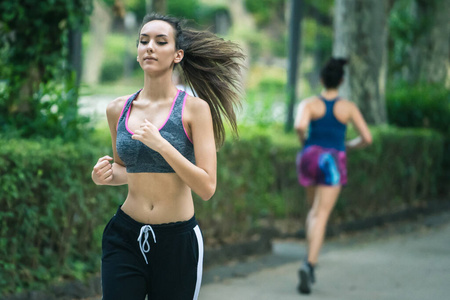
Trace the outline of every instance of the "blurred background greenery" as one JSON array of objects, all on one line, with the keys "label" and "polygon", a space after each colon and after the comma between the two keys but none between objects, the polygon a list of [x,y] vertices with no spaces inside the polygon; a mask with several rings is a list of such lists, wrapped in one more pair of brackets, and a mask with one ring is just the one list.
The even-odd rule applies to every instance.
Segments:
[{"label": "blurred background greenery", "polygon": [[[196,199],[196,209],[208,248],[246,239],[263,228],[269,227],[283,234],[291,234],[302,228],[306,211],[303,192],[296,181],[295,156],[300,147],[295,134],[284,127],[289,114],[287,84],[290,64],[287,46],[292,39],[289,29],[293,1],[301,2],[300,38],[296,101],[321,91],[319,70],[331,55],[347,56],[350,60],[342,93],[358,104],[371,125],[375,143],[366,150],[349,153],[349,185],[344,189],[330,222],[331,226],[417,207],[425,207],[432,201],[444,202],[449,200],[450,134],[449,58],[450,54],[448,17],[450,9],[448,0],[370,0],[364,1],[342,0],[158,0],[5,0],[0,2],[0,262],[0,295],[18,292],[73,278],[84,279],[99,272],[102,229],[126,195],[126,187],[98,187],[90,181],[90,172],[98,157],[111,153],[110,139],[105,116],[106,104],[119,96],[132,93],[142,87],[142,73],[136,60],[136,39],[140,22],[147,11],[156,11],[186,18],[190,26],[215,32],[221,37],[237,42],[247,54],[246,68],[243,78],[246,90],[243,109],[239,113],[240,139],[235,141],[231,136],[218,154],[218,189],[212,200],[206,202]],[[356,133],[350,128],[349,138]]]}]

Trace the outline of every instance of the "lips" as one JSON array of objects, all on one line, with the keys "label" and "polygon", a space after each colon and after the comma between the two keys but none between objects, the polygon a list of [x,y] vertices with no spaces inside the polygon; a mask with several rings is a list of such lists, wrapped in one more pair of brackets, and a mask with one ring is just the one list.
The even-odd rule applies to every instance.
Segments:
[{"label": "lips", "polygon": [[158,60],[154,57],[146,57],[145,56],[144,61],[156,61]]}]

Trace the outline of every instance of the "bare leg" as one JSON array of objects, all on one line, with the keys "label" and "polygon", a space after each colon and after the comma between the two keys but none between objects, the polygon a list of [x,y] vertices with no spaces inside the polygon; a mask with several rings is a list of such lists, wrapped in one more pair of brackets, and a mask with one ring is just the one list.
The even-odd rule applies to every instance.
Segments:
[{"label": "bare leg", "polygon": [[319,253],[323,243],[328,219],[333,209],[340,192],[342,186],[327,186],[321,185],[316,188],[312,207],[308,214],[306,227],[307,231],[308,255],[308,261],[314,266],[317,262]]},{"label": "bare leg", "polygon": [[314,202],[315,193],[317,188],[316,186],[309,186],[305,188],[306,190],[306,196],[308,207],[308,209],[312,209],[311,208]]},{"label": "bare leg", "polygon": [[308,228],[310,223],[311,223],[310,219],[312,214],[311,215],[311,211],[314,201],[315,195],[317,188],[317,186],[309,186],[305,188],[306,190],[306,196],[308,213],[307,215],[305,228],[306,232],[306,236],[308,239],[308,232],[309,228]]}]

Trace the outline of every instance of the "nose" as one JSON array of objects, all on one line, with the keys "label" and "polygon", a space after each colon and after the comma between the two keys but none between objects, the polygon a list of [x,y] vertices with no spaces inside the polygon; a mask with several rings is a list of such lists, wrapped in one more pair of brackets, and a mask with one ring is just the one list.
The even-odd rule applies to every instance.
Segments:
[{"label": "nose", "polygon": [[152,52],[154,52],[154,41],[150,40],[147,46],[147,51]]}]

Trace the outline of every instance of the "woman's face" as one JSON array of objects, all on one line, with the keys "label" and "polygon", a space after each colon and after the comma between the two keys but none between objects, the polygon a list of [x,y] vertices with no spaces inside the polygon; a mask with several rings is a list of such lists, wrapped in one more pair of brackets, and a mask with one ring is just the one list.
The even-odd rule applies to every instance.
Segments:
[{"label": "woman's face", "polygon": [[173,63],[179,63],[183,57],[183,50],[176,50],[175,43],[174,29],[169,23],[159,20],[155,20],[147,23],[143,26],[140,33],[138,47],[137,51],[138,55],[137,60],[144,71],[152,73],[159,72],[164,72],[173,69]]}]

